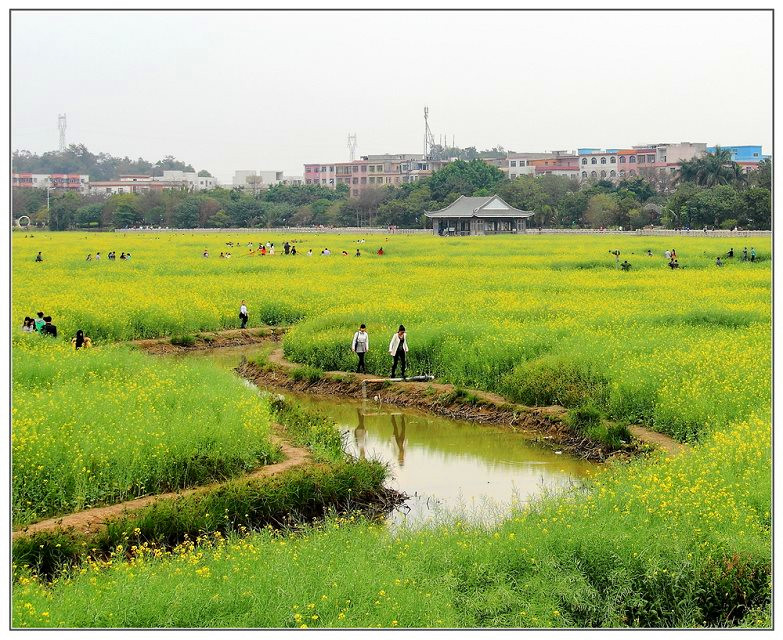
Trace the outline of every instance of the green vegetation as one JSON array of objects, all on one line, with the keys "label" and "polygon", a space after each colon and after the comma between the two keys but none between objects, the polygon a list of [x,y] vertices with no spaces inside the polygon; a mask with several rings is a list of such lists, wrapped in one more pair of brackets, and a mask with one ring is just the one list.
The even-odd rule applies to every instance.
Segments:
[{"label": "green vegetation", "polygon": [[294,368],[290,373],[291,378],[296,381],[305,380],[311,383],[318,382],[323,376],[323,370],[309,365],[305,365]]},{"label": "green vegetation", "polygon": [[162,361],[124,347],[98,347],[76,351],[61,343],[53,343],[34,334],[13,338],[13,400],[12,447],[13,459],[12,504],[14,524],[18,525],[95,506],[229,478],[280,458],[277,450],[269,441],[270,410],[267,402],[243,386],[232,374],[218,370],[207,363]]},{"label": "green vegetation", "polygon": [[270,401],[276,419],[285,426],[287,435],[295,444],[309,448],[314,454],[316,460],[330,462],[338,462],[343,460],[345,456],[341,434],[330,419],[318,412],[304,408],[282,396],[273,396]]}]

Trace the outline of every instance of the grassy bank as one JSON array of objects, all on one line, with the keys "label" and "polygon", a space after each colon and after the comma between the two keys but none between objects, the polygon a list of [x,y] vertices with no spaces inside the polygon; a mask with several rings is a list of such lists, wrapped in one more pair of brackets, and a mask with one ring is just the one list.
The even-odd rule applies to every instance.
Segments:
[{"label": "grassy bank", "polygon": [[76,352],[70,347],[32,334],[13,338],[12,498],[14,525],[25,524],[51,516],[232,477],[280,458],[278,451],[269,441],[270,405],[230,374],[204,363],[162,361],[124,347],[100,347]]},{"label": "grassy bank", "polygon": [[132,562],[122,552],[107,563],[94,562],[49,586],[27,574],[14,585],[13,618],[15,626],[317,627],[608,626],[701,627],[769,624],[770,556],[769,426],[763,420],[752,417],[715,436],[686,456],[637,463],[599,476],[588,490],[520,510],[495,529],[485,530],[454,522],[430,529],[396,531],[349,518],[328,520],[324,524],[296,533],[262,532],[243,537],[211,536],[206,544],[185,544],[163,555],[138,545]]}]

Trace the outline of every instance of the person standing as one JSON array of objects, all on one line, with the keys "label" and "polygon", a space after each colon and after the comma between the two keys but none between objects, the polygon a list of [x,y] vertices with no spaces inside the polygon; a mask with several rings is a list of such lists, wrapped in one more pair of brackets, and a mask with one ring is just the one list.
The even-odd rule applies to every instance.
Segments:
[{"label": "person standing", "polygon": [[750,257],[750,261],[753,262],[757,261],[756,260],[756,255],[757,255],[754,247],[751,247]]},{"label": "person standing", "polygon": [[352,350],[358,355],[358,363],[356,371],[358,373],[366,373],[365,356],[369,349],[369,337],[366,329],[366,325],[362,323],[358,331],[354,335],[352,343]]},{"label": "person standing", "polygon": [[400,325],[397,332],[392,337],[389,347],[389,352],[394,358],[390,377],[394,379],[398,363],[399,362],[401,366],[401,377],[405,379],[406,359],[406,355],[409,350],[406,331],[404,326]]},{"label": "person standing", "polygon": [[287,241],[286,240],[283,246],[285,255],[289,255],[290,251],[290,243]]},{"label": "person standing", "polygon": [[239,317],[241,321],[241,329],[245,329],[249,318],[248,314],[248,310],[244,299],[241,302],[239,313]]},{"label": "person standing", "polygon": [[747,261],[748,259],[748,252],[747,247],[744,247],[743,250],[743,255],[742,259],[743,261]]}]

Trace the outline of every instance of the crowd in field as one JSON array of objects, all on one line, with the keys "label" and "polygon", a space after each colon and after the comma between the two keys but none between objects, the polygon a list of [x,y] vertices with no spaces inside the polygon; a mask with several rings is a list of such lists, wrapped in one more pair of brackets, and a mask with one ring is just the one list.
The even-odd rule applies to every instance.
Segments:
[{"label": "crowd in field", "polygon": [[[45,336],[54,338],[58,338],[57,326],[53,324],[53,320],[51,316],[38,311],[35,318],[27,316],[23,319],[22,332],[27,333],[36,333],[41,336]],[[92,343],[90,338],[84,335],[84,330],[78,329],[71,342],[75,350],[91,347]]]},{"label": "crowd in field", "polygon": [[[674,270],[681,268],[675,248],[664,250],[664,256],[670,269]],[[632,265],[626,259],[620,264],[620,255],[621,253],[619,249],[609,251],[615,258],[615,266],[620,268],[624,271],[629,271]],[[751,247],[749,252],[747,247],[744,247],[742,253],[742,261],[758,262],[758,258],[755,248]],[[734,259],[734,251],[733,247],[723,256],[717,256],[715,263],[716,267],[721,267],[725,264],[724,259]],[[652,250],[648,248],[645,253],[649,257],[653,257]]]}]

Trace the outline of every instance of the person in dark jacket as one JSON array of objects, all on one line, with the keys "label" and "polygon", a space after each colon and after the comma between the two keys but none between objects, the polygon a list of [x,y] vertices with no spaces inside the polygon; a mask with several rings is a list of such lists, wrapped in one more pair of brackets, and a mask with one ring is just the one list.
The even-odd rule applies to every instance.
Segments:
[{"label": "person in dark jacket", "polygon": [[43,261],[42,254],[39,250],[35,259],[35,262],[41,262]]},{"label": "person in dark jacket", "polygon": [[56,338],[57,336],[57,327],[52,324],[52,317],[47,315],[44,319],[45,324],[41,327],[40,331],[41,335],[47,335]]}]

